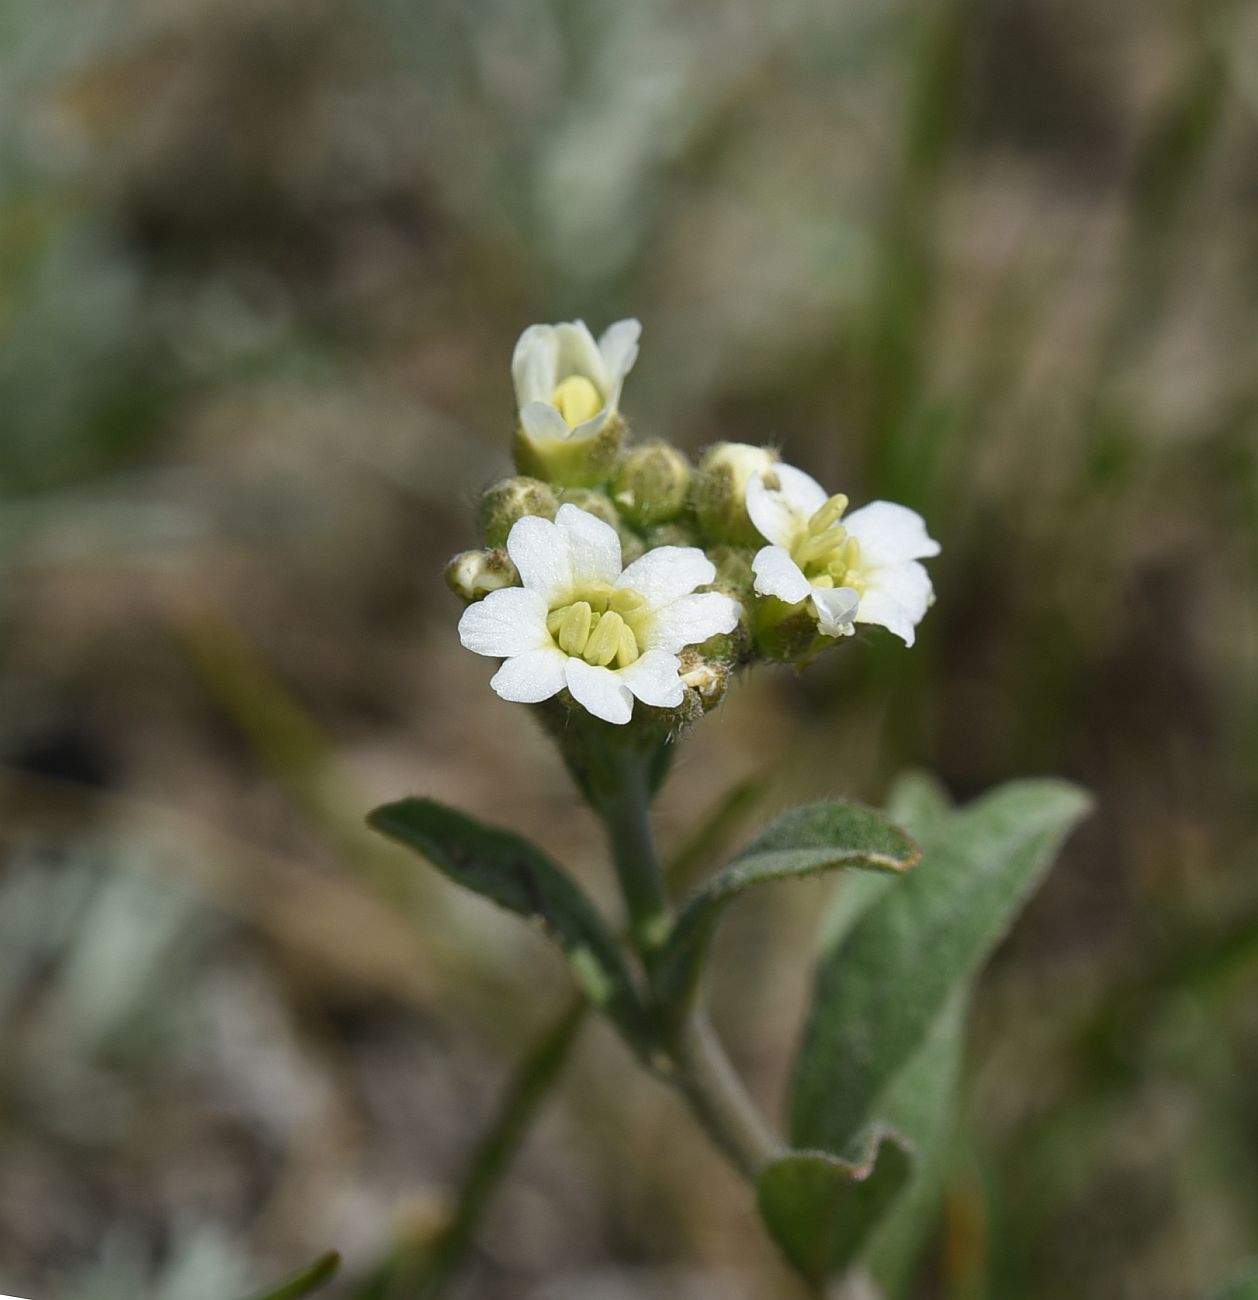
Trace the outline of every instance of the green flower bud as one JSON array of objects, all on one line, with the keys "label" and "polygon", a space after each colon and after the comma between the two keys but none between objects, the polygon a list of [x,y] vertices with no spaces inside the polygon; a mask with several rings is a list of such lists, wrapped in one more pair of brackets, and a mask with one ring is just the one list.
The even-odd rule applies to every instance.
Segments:
[{"label": "green flower bud", "polygon": [[702,548],[702,541],[692,520],[685,518],[674,522],[666,523],[650,529],[646,533],[646,549],[652,549],[659,546],[698,547]]},{"label": "green flower bud", "polygon": [[646,528],[677,518],[685,508],[691,477],[691,468],[684,454],[666,442],[656,439],[628,451],[617,468],[612,485],[612,497],[625,518],[638,528]]},{"label": "green flower bud", "polygon": [[492,591],[519,584],[519,574],[504,548],[499,547],[488,550],[470,550],[455,555],[446,566],[444,577],[447,585],[454,594],[469,603],[479,600]]},{"label": "green flower bud", "polygon": [[626,423],[618,413],[612,412],[598,430],[587,435],[562,438],[528,433],[522,424],[517,424],[514,441],[514,459],[519,472],[558,486],[591,487],[605,483],[610,479],[626,437]]},{"label": "green flower bud", "polygon": [[559,504],[556,494],[548,484],[533,478],[518,476],[501,480],[485,491],[480,504],[480,525],[486,544],[492,547],[504,546],[512,526],[521,518],[532,514],[553,520]]},{"label": "green flower bud", "polygon": [[745,506],[747,484],[753,474],[768,471],[780,458],[775,450],[738,443],[719,443],[707,451],[700,463],[694,489],[695,510],[701,527],[709,540],[743,546],[761,545],[764,540],[751,522]]}]

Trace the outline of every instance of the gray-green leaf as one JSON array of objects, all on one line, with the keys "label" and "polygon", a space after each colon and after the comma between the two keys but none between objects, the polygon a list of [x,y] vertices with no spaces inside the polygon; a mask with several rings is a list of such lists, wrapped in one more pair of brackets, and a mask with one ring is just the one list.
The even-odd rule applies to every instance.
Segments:
[{"label": "gray-green leaf", "polygon": [[1043,780],[1008,784],[962,810],[935,821],[925,834],[923,864],[876,898],[824,958],[794,1080],[790,1128],[794,1145],[848,1155],[867,1126],[880,1118],[877,1105],[924,1042],[953,993],[974,976],[1046,870],[1062,838],[1088,808],[1087,795],[1063,781]]},{"label": "gray-green leaf", "polygon": [[757,1185],[759,1212],[779,1246],[804,1277],[814,1283],[853,1264],[870,1232],[908,1181],[912,1165],[910,1153],[892,1134],[874,1133],[862,1160],[852,1163],[822,1151],[795,1151],[771,1163],[760,1175]]},{"label": "gray-green leaf", "polygon": [[729,902],[751,887],[778,880],[796,879],[847,866],[888,873],[903,873],[919,859],[919,849],[906,833],[875,811],[858,805],[832,801],[792,809],[773,822],[731,863],[704,883],[682,910],[659,957],[655,975],[658,993],[665,1006],[680,1008],[693,992],[718,920]]},{"label": "gray-green leaf", "polygon": [[373,828],[415,850],[454,881],[520,915],[538,922],[565,953],[578,984],[590,999],[604,1009],[637,1048],[647,1041],[646,1017],[618,945],[589,900],[558,864],[522,836],[487,825],[432,800],[409,798],[374,809],[367,820]]}]

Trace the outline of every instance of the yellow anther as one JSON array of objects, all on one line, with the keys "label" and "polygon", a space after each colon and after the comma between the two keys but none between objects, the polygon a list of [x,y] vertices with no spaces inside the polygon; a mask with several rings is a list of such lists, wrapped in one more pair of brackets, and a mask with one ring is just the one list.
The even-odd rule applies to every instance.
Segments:
[{"label": "yellow anther", "polygon": [[603,402],[600,392],[591,380],[581,375],[571,375],[562,381],[552,392],[551,402],[560,412],[569,428],[573,428],[597,414],[602,408]]},{"label": "yellow anther", "polygon": [[626,667],[639,657],[639,651],[637,641],[632,629],[626,623],[621,630],[617,654],[617,660],[620,667]]},{"label": "yellow anther", "polygon": [[828,589],[834,588],[836,584],[835,577],[828,573],[824,573],[820,575],[811,577],[809,580],[813,587]]},{"label": "yellow anther", "polygon": [[584,646],[582,657],[588,662],[596,666],[606,666],[614,660],[620,648],[621,634],[625,627],[623,619],[616,613],[608,612],[598,618]]},{"label": "yellow anther", "polygon": [[607,604],[610,609],[623,615],[631,615],[642,609],[646,603],[645,598],[637,592],[629,589],[615,589],[611,594]]},{"label": "yellow anther", "polygon": [[849,498],[843,494],[836,494],[828,499],[808,520],[807,531],[811,534],[821,534],[841,519],[849,504]]},{"label": "yellow anther", "polygon": [[820,564],[823,568],[831,555],[843,545],[847,535],[841,524],[835,523],[822,532],[816,533],[809,532],[793,549],[792,556],[801,567]]},{"label": "yellow anther", "polygon": [[567,654],[573,656],[583,656],[591,639],[593,616],[589,602],[578,601],[568,607],[562,620],[557,637],[559,647]]}]

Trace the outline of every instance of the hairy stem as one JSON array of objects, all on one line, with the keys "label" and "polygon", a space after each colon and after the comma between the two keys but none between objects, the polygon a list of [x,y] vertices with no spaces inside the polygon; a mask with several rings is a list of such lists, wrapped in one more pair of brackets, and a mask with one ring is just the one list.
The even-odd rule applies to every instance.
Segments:
[{"label": "hairy stem", "polygon": [[746,1091],[704,1013],[697,1010],[681,1027],[674,1044],[674,1056],[677,1067],[676,1083],[708,1135],[745,1177],[754,1181],[766,1165],[783,1153],[783,1147]]}]

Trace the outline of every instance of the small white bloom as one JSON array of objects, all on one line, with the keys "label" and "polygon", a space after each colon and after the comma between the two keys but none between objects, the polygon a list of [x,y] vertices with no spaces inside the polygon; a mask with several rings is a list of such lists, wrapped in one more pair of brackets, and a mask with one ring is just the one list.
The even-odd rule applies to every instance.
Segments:
[{"label": "small white bloom", "polygon": [[583,321],[528,326],[517,341],[512,360],[512,374],[521,426],[533,441],[587,439],[597,435],[618,407],[623,382],[636,360],[641,326],[637,319],[626,319],[609,326],[596,342]]},{"label": "small white bloom", "polygon": [[622,570],[620,542],[614,529],[588,512],[564,504],[553,522],[534,516],[522,518],[511,529],[506,548],[520,575],[522,586],[495,591],[467,609],[458,624],[462,645],[476,653],[506,659],[490,685],[505,700],[539,703],[566,688],[586,710],[609,723],[624,724],[630,720],[634,698],[654,707],[675,707],[684,701],[677,654],[685,647],[733,630],[739,619],[738,603],[724,594],[694,590],[715,580],[715,567],[698,548],[666,546],[653,549]]},{"label": "small white bloom", "polygon": [[810,475],[782,463],[767,472],[754,475],[747,485],[746,507],[754,525],[770,545],[760,550],[753,560],[756,591],[792,604],[811,599],[822,634],[830,636],[850,635],[856,622],[883,625],[912,646],[916,627],[933,600],[933,587],[921,559],[940,554],[940,545],[929,537],[922,517],[907,507],[883,501],[874,502],[843,518],[849,501],[842,494],[830,497]]}]

